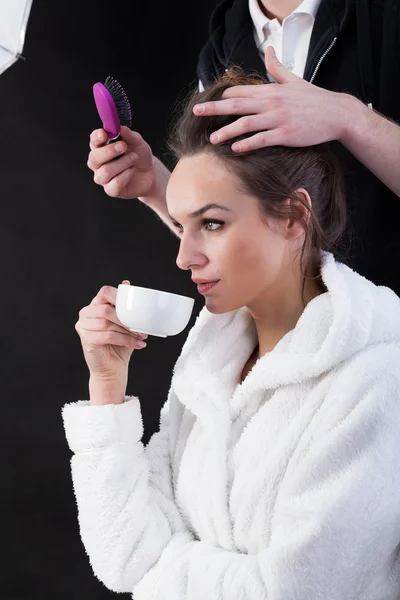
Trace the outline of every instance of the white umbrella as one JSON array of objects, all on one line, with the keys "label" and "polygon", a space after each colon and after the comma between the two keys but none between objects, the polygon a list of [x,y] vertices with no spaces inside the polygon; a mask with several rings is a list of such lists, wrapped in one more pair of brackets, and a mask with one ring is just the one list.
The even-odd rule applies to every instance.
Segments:
[{"label": "white umbrella", "polygon": [[0,75],[9,67],[20,58],[23,58],[22,53],[25,37],[26,28],[32,4],[32,0],[0,0]]}]

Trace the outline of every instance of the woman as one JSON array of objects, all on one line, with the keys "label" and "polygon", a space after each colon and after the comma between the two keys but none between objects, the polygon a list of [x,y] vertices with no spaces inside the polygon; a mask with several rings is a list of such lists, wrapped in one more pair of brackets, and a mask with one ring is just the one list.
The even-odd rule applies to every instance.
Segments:
[{"label": "woman", "polygon": [[90,400],[67,404],[63,409],[64,425],[72,456],[72,473],[82,539],[95,574],[110,590],[133,593],[135,600],[259,600],[361,600],[398,600],[400,589],[400,470],[397,463],[400,450],[400,300],[389,288],[377,287],[336,260],[331,252],[338,244],[346,221],[345,207],[338,169],[327,146],[297,149],[278,147],[261,149],[242,155],[233,154],[228,143],[215,146],[208,141],[211,133],[235,117],[194,117],[193,106],[199,101],[218,100],[228,86],[263,83],[234,71],[189,99],[174,131],[171,146],[179,160],[168,184],[167,206],[181,237],[177,265],[192,272],[192,279],[217,282],[199,287],[206,299],[175,366],[168,399],[161,412],[160,428],[145,448],[141,441],[143,430],[139,399],[125,396],[129,359],[139,340],[122,326],[115,315],[116,288],[105,287],[81,313],[76,325],[90,372]]}]

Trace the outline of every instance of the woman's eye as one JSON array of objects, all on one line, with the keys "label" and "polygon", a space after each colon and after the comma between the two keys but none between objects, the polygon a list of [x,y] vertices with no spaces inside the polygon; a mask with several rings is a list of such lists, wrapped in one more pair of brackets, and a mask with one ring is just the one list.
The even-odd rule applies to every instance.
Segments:
[{"label": "woman's eye", "polygon": [[[206,220],[206,219],[202,221],[202,226],[208,231],[215,231],[221,228],[224,224],[224,222],[217,220]],[[183,234],[183,227],[175,222],[175,226],[178,230],[178,235]]]},{"label": "woman's eye", "polygon": [[183,227],[179,224],[174,222],[173,224],[174,226],[177,230],[177,234],[180,235],[182,232],[183,234]]},{"label": "woman's eye", "polygon": [[223,222],[215,220],[207,220],[203,221],[205,227],[207,228],[207,226],[217,226],[215,227],[211,227],[207,230],[210,231],[214,231],[221,228],[220,227],[223,225]]}]

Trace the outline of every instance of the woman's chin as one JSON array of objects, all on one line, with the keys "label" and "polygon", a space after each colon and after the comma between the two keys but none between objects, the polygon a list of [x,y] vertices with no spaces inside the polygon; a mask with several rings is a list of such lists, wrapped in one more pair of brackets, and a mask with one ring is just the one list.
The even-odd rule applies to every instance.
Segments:
[{"label": "woman's chin", "polygon": [[208,311],[213,314],[222,314],[235,310],[236,307],[220,301],[215,300],[215,299],[205,297],[205,305]]},{"label": "woman's chin", "polygon": [[222,310],[221,309],[221,304],[217,302],[216,302],[206,296],[205,299],[205,305],[208,311],[213,314],[220,314],[226,311]]}]

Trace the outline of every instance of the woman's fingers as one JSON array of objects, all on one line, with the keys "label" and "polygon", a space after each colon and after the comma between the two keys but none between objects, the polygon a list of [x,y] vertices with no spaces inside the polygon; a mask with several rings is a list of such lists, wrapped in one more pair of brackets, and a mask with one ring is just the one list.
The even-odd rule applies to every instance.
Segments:
[{"label": "woman's fingers", "polygon": [[80,318],[80,329],[85,329],[88,331],[96,331],[100,332],[105,331],[111,331],[139,339],[146,339],[149,335],[136,332],[132,332],[128,329],[112,321],[107,318],[99,317],[86,317],[84,316]]},{"label": "woman's fingers", "polygon": [[117,156],[122,155],[126,152],[127,148],[127,144],[121,140],[118,142],[92,149],[88,156],[87,165],[92,171],[95,171],[101,167],[101,166],[117,157]]},{"label": "woman's fingers", "polygon": [[81,323],[89,322],[90,326],[85,327],[88,329],[95,330],[107,330],[111,328],[114,331],[137,337],[140,339],[146,339],[148,335],[136,332],[132,332],[121,324],[116,314],[114,306],[110,304],[102,304],[92,304],[82,309],[79,313]]},{"label": "woman's fingers", "polygon": [[[91,300],[90,306],[102,304],[110,304],[114,307],[116,303],[117,289],[116,287],[104,285],[99,291],[95,297]],[[85,307],[83,310],[88,307]]]},{"label": "woman's fingers", "polygon": [[[117,316],[115,308],[117,292],[117,288],[110,286],[103,286],[88,306],[86,306],[79,311],[79,320],[76,328],[85,329],[88,331],[110,331],[142,340],[147,339],[148,335],[140,332],[132,332],[121,323]],[[130,284],[129,280],[123,280],[123,284]]]},{"label": "woman's fingers", "polygon": [[106,143],[107,139],[107,135],[104,129],[97,129],[93,131],[92,131],[90,135],[90,139],[89,146],[90,144],[90,149],[93,150],[102,146]]},{"label": "woman's fingers", "polygon": [[104,186],[111,182],[116,177],[135,166],[139,156],[135,153],[130,153],[120,157],[115,161],[107,162],[95,169],[93,179],[96,184]]},{"label": "woman's fingers", "polygon": [[135,349],[140,349],[146,347],[147,343],[132,335],[119,333],[111,330],[107,331],[100,331],[84,330],[84,335],[85,345],[87,343],[99,346],[105,345],[120,346]]},{"label": "woman's fingers", "polygon": [[[136,167],[132,166],[131,168],[126,168],[120,173],[114,177],[107,183],[102,187],[108,196],[118,198],[123,197],[127,197],[127,193],[128,186],[132,186],[132,182],[134,178]],[[129,197],[135,197],[136,193],[135,195],[132,191]]]}]

